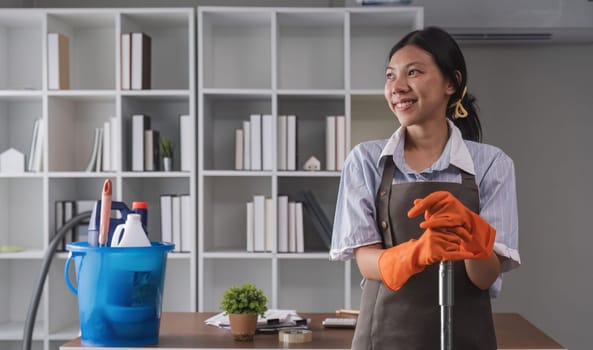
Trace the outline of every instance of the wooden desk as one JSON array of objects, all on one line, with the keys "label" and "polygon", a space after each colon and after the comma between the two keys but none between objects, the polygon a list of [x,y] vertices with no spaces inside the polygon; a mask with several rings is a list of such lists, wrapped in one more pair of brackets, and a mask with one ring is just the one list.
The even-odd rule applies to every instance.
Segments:
[{"label": "wooden desk", "polygon": [[[279,343],[277,334],[256,334],[254,342],[235,342],[227,330],[205,325],[204,320],[215,313],[195,313],[165,312],[162,316],[159,343],[149,347],[136,347],[132,349],[152,349],[156,348],[177,349],[220,349],[232,350],[244,348],[279,349],[350,349],[353,330],[349,329],[324,329],[320,322],[326,317],[336,317],[335,314],[320,314],[298,313],[305,318],[311,318],[310,328],[313,332],[313,341],[308,343],[287,345]],[[566,349],[542,332],[517,313],[495,313],[494,318],[498,349],[514,350],[529,349],[533,350],[542,349]],[[61,346],[61,350],[89,349],[81,345],[80,337]],[[93,348],[100,349],[113,350],[119,348]]]}]

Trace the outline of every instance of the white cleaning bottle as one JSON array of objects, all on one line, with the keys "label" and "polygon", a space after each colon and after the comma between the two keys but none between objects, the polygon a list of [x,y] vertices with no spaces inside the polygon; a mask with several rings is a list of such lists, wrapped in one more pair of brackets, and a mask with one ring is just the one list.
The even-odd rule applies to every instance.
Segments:
[{"label": "white cleaning bottle", "polygon": [[116,226],[111,242],[111,247],[136,247],[151,246],[150,242],[142,226],[140,214],[133,214],[131,213],[127,215],[125,223]]}]

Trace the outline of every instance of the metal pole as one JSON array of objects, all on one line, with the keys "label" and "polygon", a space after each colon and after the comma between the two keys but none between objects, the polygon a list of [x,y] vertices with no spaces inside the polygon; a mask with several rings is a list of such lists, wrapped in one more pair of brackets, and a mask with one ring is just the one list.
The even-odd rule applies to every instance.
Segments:
[{"label": "metal pole", "polygon": [[441,314],[441,336],[440,338],[441,350],[452,350],[452,309],[454,302],[454,287],[453,283],[454,277],[453,261],[442,261],[439,265],[439,302]]}]

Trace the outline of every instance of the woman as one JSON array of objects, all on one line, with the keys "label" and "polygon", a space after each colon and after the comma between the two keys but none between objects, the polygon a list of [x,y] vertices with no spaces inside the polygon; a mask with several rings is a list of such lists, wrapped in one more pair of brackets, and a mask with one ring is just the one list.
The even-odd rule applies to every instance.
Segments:
[{"label": "woman", "polygon": [[467,91],[467,74],[463,53],[449,34],[439,28],[432,27],[409,33],[391,49],[386,70],[385,99],[401,126],[388,140],[365,142],[355,147],[349,155],[342,174],[334,224],[331,259],[344,260],[354,257],[365,280],[361,300],[360,314],[352,345],[352,349],[438,349],[440,342],[440,317],[438,301],[438,261],[454,260],[453,347],[457,349],[497,349],[489,296],[498,296],[502,282],[501,274],[518,266],[520,261],[517,249],[518,228],[514,170],[512,160],[498,148],[480,143],[481,129],[473,98]]}]

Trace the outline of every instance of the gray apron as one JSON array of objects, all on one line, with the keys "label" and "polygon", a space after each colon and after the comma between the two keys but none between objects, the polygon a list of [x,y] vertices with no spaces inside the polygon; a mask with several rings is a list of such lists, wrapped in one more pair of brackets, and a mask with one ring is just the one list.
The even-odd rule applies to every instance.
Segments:
[{"label": "gray apron", "polygon": [[[400,290],[393,292],[380,281],[366,280],[362,293],[360,311],[352,345],[353,350],[385,350],[440,350],[440,312],[438,294],[438,263],[426,267],[424,271],[412,276]],[[418,239],[424,230],[419,227],[419,223],[424,220],[424,214],[410,220],[407,216],[407,212],[413,205],[414,199],[422,198],[435,191],[442,190],[449,191],[465,205],[475,212],[479,212],[479,195],[474,176],[461,170],[462,183],[432,182],[412,182],[393,185],[395,165],[391,156],[385,158],[385,166],[375,203],[377,211],[377,224],[383,240],[383,247],[388,248],[413,238]],[[453,331],[453,349],[466,350],[480,349],[495,350],[496,345],[489,293],[476,287],[468,278],[463,261],[455,261],[454,266],[454,292],[455,300],[452,309]]]}]

